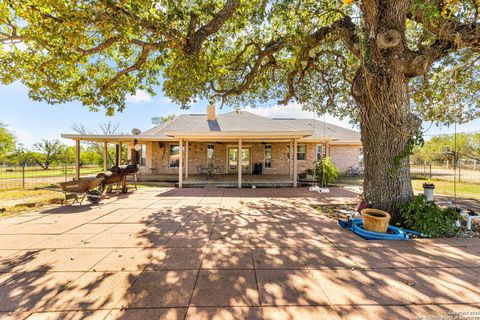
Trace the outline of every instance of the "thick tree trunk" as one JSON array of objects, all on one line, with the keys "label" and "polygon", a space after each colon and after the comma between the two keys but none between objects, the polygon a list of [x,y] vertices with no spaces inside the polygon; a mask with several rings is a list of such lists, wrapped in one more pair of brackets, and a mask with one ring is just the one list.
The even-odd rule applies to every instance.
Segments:
[{"label": "thick tree trunk", "polygon": [[409,201],[413,197],[408,156],[403,158],[401,166],[395,164],[395,158],[403,153],[409,140],[420,126],[420,120],[410,112],[408,89],[408,80],[399,72],[394,71],[389,74],[376,75],[366,74],[365,68],[361,68],[357,73],[353,89],[353,94],[358,105],[361,127],[361,138],[363,146],[365,169],[364,186],[364,195],[366,200],[371,207],[383,210],[392,214],[393,223],[400,221],[398,213],[398,205]]}]

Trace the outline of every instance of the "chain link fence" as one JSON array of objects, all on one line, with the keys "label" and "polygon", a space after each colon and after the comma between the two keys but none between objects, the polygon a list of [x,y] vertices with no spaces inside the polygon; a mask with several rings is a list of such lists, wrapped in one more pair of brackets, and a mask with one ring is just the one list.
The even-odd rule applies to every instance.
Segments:
[{"label": "chain link fence", "polygon": [[[0,166],[0,190],[13,189],[30,189],[55,184],[65,181],[72,180],[75,176],[75,166],[69,165],[61,165],[59,166],[52,166],[47,169],[44,169],[37,166]],[[80,172],[82,176],[93,176],[104,170],[97,166],[82,166]]]},{"label": "chain link fence", "polygon": [[455,167],[452,163],[447,162],[423,164],[410,164],[412,177],[419,177],[429,179],[435,179],[453,181],[454,179],[458,182],[480,183],[480,162],[474,161],[459,161]]}]

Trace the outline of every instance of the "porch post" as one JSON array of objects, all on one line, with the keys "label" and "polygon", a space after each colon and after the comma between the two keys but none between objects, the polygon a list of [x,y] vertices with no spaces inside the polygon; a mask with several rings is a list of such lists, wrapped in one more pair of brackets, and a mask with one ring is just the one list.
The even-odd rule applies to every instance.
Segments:
[{"label": "porch post", "polygon": [[180,188],[182,188],[183,182],[183,141],[181,138],[179,141],[179,166],[178,170],[179,178],[178,176],[179,181],[178,186]]},{"label": "porch post", "polygon": [[122,163],[122,146],[123,148],[122,142],[119,142],[119,146],[118,159],[118,165],[121,165]]},{"label": "porch post", "polygon": [[293,163],[293,156],[292,158],[293,150],[293,144],[292,140],[290,140],[289,147],[289,160],[288,158],[289,164],[289,173],[291,180],[293,177],[293,169],[292,171]]},{"label": "porch post", "polygon": [[293,159],[294,163],[293,168],[293,187],[297,187],[297,178],[298,174],[297,173],[297,139],[294,139],[293,152]]},{"label": "porch post", "polygon": [[107,157],[108,149],[107,142],[104,142],[103,149],[103,170],[106,172],[108,169],[108,155]]},{"label": "porch post", "polygon": [[115,166],[118,166],[119,164],[119,146],[118,142],[115,146]]},{"label": "porch post", "polygon": [[189,140],[185,141],[185,179],[188,179],[189,161]]},{"label": "porch post", "polygon": [[240,138],[238,142],[237,162],[238,180],[238,188],[242,188],[242,148],[242,139]]},{"label": "porch post", "polygon": [[75,143],[75,153],[76,167],[75,176],[76,180],[79,180],[80,178],[80,140],[76,140]]}]

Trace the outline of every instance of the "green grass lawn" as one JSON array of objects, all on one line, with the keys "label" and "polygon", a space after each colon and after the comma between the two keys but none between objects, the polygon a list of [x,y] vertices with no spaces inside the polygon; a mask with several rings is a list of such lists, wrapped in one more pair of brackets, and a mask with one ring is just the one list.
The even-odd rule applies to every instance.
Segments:
[{"label": "green grass lawn", "polygon": [[[454,183],[450,181],[434,179],[422,179],[414,177],[412,180],[412,185],[415,191],[423,191],[423,183],[427,182],[431,182],[435,184],[435,194],[441,194],[450,196],[454,196]],[[480,184],[457,182],[456,185],[456,189],[457,197],[480,199]],[[337,185],[361,185],[363,181],[363,177],[340,177],[337,181]]]},{"label": "green grass lawn", "polygon": [[[434,183],[435,187],[434,194],[442,194],[452,196],[454,195],[454,184],[452,181],[448,181],[433,179],[424,180],[420,179],[413,179],[412,183],[414,190],[423,191],[423,183],[428,182]],[[457,182],[456,185],[456,193],[457,197],[480,199],[480,184]]]}]

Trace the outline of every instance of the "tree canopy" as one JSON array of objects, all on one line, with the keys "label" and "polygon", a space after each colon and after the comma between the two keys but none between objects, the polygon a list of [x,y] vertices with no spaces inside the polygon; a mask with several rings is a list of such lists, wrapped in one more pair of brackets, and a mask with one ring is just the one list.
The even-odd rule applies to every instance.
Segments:
[{"label": "tree canopy", "polygon": [[[198,98],[216,99],[237,106],[271,102],[274,98],[283,103],[296,99],[307,108],[330,112],[338,116],[349,115],[356,119],[357,113],[350,91],[357,67],[373,53],[368,45],[374,40],[378,48],[389,49],[401,42],[405,44],[398,56],[405,74],[411,79],[412,107],[423,118],[442,122],[467,121],[480,114],[477,104],[480,85],[478,48],[480,35],[478,23],[478,0],[347,1],[223,0],[172,1],[128,0],[71,1],[59,0],[13,0],[0,3],[1,43],[0,59],[4,62],[0,68],[0,79],[4,84],[19,80],[29,87],[31,98],[56,103],[77,100],[94,110],[105,107],[109,114],[125,108],[125,96],[141,89],[153,94],[160,83],[167,96],[185,107]],[[392,29],[374,22],[381,14],[399,7],[405,24]]]}]

